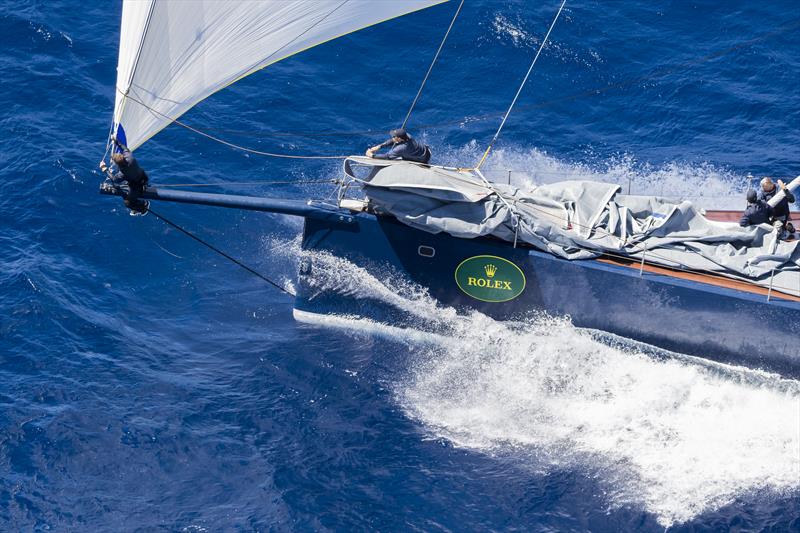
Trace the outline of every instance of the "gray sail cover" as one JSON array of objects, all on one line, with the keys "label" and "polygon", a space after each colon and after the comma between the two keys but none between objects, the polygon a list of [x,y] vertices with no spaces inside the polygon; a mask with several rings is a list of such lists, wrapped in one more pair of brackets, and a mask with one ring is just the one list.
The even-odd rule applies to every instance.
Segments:
[{"label": "gray sail cover", "polygon": [[350,158],[349,165],[361,165],[371,168],[369,175],[360,179],[371,205],[410,226],[431,233],[445,232],[459,238],[472,238],[489,235],[513,242],[515,238],[536,248],[569,260],[594,258],[604,254],[615,254],[638,259],[645,253],[647,262],[671,267],[710,272],[741,278],[790,294],[800,296],[800,256],[799,241],[776,241],[774,229],[766,224],[742,228],[736,223],[711,221],[689,201],[677,202],[658,197],[623,195],[618,185],[586,181],[567,181],[545,185],[528,190],[501,184],[488,184],[472,172],[432,167],[405,162],[379,162],[363,158]]}]

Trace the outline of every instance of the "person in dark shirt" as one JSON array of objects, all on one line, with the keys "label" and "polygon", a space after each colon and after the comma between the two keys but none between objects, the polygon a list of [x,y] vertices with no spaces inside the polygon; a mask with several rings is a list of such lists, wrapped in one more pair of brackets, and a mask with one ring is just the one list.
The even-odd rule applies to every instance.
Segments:
[{"label": "person in dark shirt", "polygon": [[784,198],[773,207],[770,221],[771,223],[780,222],[784,230],[794,234],[794,229],[792,225],[789,221],[790,217],[790,204],[794,203],[796,199],[792,192],[786,186],[782,180],[777,180],[777,187],[770,177],[764,177],[760,183],[759,199],[768,202],[778,193],[779,189],[784,191]]},{"label": "person in dark shirt", "polygon": [[741,227],[766,223],[770,222],[773,210],[765,200],[759,199],[755,190],[751,189],[747,193],[747,197],[748,205],[739,222]]},{"label": "person in dark shirt", "polygon": [[[431,153],[430,148],[426,145],[417,141],[410,136],[405,129],[395,129],[390,132],[391,138],[383,143],[370,148],[366,152],[366,156],[377,159],[390,160],[401,160],[412,161],[427,164],[431,157]],[[392,148],[385,154],[376,154],[377,151],[390,147]]]},{"label": "person in dark shirt", "polygon": [[137,214],[142,215],[146,214],[149,203],[139,199],[148,183],[148,177],[145,171],[140,166],[130,150],[125,146],[121,144],[114,139],[115,143],[122,152],[116,152],[112,155],[111,159],[118,169],[113,175],[103,161],[99,166],[110,178],[115,184],[128,183],[129,191],[124,200],[125,205],[131,210],[131,214]]}]

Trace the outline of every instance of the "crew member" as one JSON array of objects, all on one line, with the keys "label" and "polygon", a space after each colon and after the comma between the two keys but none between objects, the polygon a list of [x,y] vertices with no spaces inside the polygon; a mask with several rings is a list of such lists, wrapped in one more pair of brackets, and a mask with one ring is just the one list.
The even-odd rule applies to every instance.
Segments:
[{"label": "crew member", "polygon": [[760,183],[759,199],[769,202],[777,193],[779,188],[784,191],[784,198],[773,207],[770,222],[774,224],[779,221],[783,230],[794,234],[794,228],[790,221],[790,204],[795,202],[796,198],[781,180],[777,180],[778,188],[770,177],[764,177]]},{"label": "crew member", "polygon": [[[383,143],[370,148],[366,152],[366,156],[377,159],[400,160],[412,161],[427,164],[431,157],[431,151],[428,146],[415,140],[408,134],[406,130],[401,128],[390,131],[391,138]],[[375,154],[375,152],[387,147],[392,147],[386,154]]]},{"label": "crew member", "polygon": [[124,200],[125,205],[131,210],[131,214],[142,215],[146,214],[149,206],[149,202],[138,199],[144,191],[148,181],[148,177],[145,171],[140,166],[130,150],[124,145],[113,139],[114,143],[122,151],[113,153],[111,158],[112,162],[117,166],[118,172],[112,174],[104,162],[99,163],[101,170],[109,175],[110,179],[116,184],[120,184],[124,182],[128,184],[129,191]]},{"label": "crew member", "polygon": [[773,214],[773,209],[766,201],[759,198],[757,192],[750,188],[747,193],[747,197],[748,205],[739,222],[740,226],[745,227],[747,226],[761,224],[770,222],[770,219]]}]

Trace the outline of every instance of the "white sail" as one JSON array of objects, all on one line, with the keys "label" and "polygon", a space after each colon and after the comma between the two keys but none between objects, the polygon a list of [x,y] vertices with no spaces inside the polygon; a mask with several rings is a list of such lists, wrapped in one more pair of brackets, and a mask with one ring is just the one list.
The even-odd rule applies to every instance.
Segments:
[{"label": "white sail", "polygon": [[114,117],[115,130],[132,151],[206,97],[257,70],[316,45],[383,21],[440,3],[447,0],[267,0],[239,2],[212,0],[125,0],[123,5]]}]

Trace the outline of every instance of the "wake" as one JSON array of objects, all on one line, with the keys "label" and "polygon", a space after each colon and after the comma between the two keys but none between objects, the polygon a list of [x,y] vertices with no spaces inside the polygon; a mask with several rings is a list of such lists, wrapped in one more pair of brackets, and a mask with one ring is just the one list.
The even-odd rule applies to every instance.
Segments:
[{"label": "wake", "polygon": [[442,306],[415,284],[389,275],[382,279],[340,258],[314,252],[315,273],[336,273],[314,277],[315,289],[358,298],[369,298],[403,311],[408,318],[403,324],[387,324],[361,317],[298,315],[300,320],[315,321],[362,334],[384,336],[412,347],[411,365],[393,385],[396,400],[410,418],[419,422],[432,437],[445,439],[460,447],[509,458],[536,472],[558,469],[575,470],[600,481],[612,506],[641,506],[665,526],[680,523],[752,495],[779,497],[800,489],[800,382],[765,373],[663,352],[625,341],[602,342],[594,332],[574,328],[567,319],[533,314],[523,321],[499,322],[479,313],[464,315]]}]

